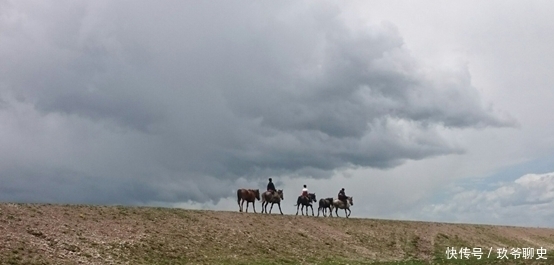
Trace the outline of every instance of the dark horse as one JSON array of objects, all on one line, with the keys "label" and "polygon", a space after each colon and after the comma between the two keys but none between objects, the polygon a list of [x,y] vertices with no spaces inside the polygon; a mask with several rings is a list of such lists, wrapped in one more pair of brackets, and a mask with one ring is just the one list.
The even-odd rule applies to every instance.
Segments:
[{"label": "dark horse", "polygon": [[246,212],[248,212],[248,208],[249,202],[253,204],[254,213],[256,213],[255,208],[255,202],[256,198],[259,202],[260,198],[260,194],[259,189],[242,189],[242,188],[237,190],[237,201],[239,205],[239,212],[243,212],[243,205],[246,200],[247,203]]},{"label": "dark horse", "polygon": [[275,194],[270,191],[267,191],[262,194],[262,213],[268,213],[266,208],[269,203],[271,203],[271,205],[269,213],[271,214],[272,209],[274,204],[277,204],[279,208],[281,214],[283,215],[280,205],[281,200],[284,200],[283,191],[284,190],[279,190],[275,192]]},{"label": "dark horse", "polygon": [[322,212],[324,217],[326,217],[326,210],[328,207],[329,211],[329,217],[332,217],[333,205],[333,198],[329,197],[330,198],[320,199],[319,202],[318,215],[317,215],[319,218],[320,211]]},{"label": "dark horse", "polygon": [[304,207],[306,207],[306,215],[308,215],[308,207],[312,209],[312,216],[314,216],[314,211],[311,203],[314,202],[314,203],[317,202],[316,196],[315,193],[309,193],[307,198],[303,196],[299,196],[297,200],[297,204],[293,206],[297,206],[297,210],[296,215],[298,215],[298,210],[301,204],[302,206],[301,211],[303,216],[304,214]]}]

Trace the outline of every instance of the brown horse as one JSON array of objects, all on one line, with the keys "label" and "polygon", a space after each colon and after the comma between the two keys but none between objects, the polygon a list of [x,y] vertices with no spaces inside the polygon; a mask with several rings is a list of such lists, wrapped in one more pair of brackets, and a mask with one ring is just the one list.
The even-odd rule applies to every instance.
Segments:
[{"label": "brown horse", "polygon": [[279,208],[281,214],[283,215],[280,205],[281,200],[284,200],[283,191],[284,190],[279,190],[275,192],[277,194],[273,194],[271,191],[267,191],[262,194],[262,213],[268,213],[266,208],[269,203],[271,203],[270,212],[269,210],[270,215],[274,204],[277,204]]},{"label": "brown horse", "polygon": [[246,212],[248,212],[248,208],[249,202],[253,204],[254,213],[256,213],[255,208],[255,202],[256,198],[259,202],[260,198],[260,194],[259,189],[238,189],[237,192],[237,201],[239,205],[239,212],[243,212],[243,205],[246,200],[247,203]]}]

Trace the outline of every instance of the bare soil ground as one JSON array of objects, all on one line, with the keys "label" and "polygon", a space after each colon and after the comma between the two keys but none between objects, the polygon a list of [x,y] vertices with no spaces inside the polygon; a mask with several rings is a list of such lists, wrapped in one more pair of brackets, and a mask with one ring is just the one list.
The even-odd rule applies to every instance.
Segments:
[{"label": "bare soil ground", "polygon": [[[26,204],[2,203],[0,207],[0,264],[554,264],[554,229],[397,221],[371,219],[312,217],[271,214],[207,211],[144,207]],[[480,261],[474,255],[467,259],[448,259],[446,253],[447,247],[454,247],[458,250],[463,247],[471,249],[481,247],[484,254]],[[534,248],[533,259],[513,258],[512,248]],[[537,251],[541,247],[547,249],[546,260],[537,260]],[[506,248],[508,259],[498,259],[498,248]]]}]

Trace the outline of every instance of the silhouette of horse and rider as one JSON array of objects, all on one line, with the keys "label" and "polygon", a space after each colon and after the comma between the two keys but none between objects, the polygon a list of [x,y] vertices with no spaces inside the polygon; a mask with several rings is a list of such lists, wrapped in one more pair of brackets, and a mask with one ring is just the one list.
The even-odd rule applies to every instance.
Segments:
[{"label": "silhouette of horse and rider", "polygon": [[281,208],[280,204],[281,200],[284,200],[283,190],[276,190],[274,183],[272,182],[272,178],[269,178],[269,182],[267,185],[267,190],[262,196],[262,213],[268,213],[267,210],[267,206],[270,202],[272,204],[271,205],[269,213],[271,213],[274,204],[277,204],[279,208],[281,214],[283,214]]},{"label": "silhouette of horse and rider", "polygon": [[301,211],[302,215],[304,215],[304,206],[306,209],[306,217],[308,214],[308,207],[311,208],[312,212],[312,216],[314,216],[314,211],[311,203],[313,202],[317,202],[316,196],[315,193],[309,193],[307,187],[307,185],[303,185],[302,193],[297,199],[297,203],[293,206],[297,206],[297,210],[296,215],[298,215],[298,211],[300,206],[302,206]]},{"label": "silhouette of horse and rider", "polygon": [[[246,212],[248,212],[248,207],[249,203],[253,204],[254,213],[256,213],[255,206],[255,200],[262,201],[262,213],[268,213],[267,209],[267,205],[271,203],[269,213],[270,215],[274,204],[278,205],[281,215],[284,215],[281,209],[280,202],[284,199],[283,190],[277,190],[271,178],[270,177],[266,190],[260,197],[260,193],[259,189],[241,189],[237,190],[237,198],[239,206],[239,211],[243,212],[243,205],[246,200],[247,203]],[[332,217],[332,212],[334,209],[336,217],[339,217],[338,212],[339,209],[344,209],[346,218],[348,218],[351,213],[350,206],[353,206],[353,197],[349,196],[346,196],[344,187],[338,193],[337,200],[331,197],[319,199],[318,216],[322,211],[324,218],[326,215],[326,210],[329,209],[329,217]],[[308,216],[308,208],[312,208],[312,216],[314,216],[314,212],[312,202],[315,203],[317,200],[315,193],[308,193],[307,185],[303,185],[302,193],[297,199],[297,203],[293,206],[297,206],[296,216],[298,213],[299,207],[302,206],[301,211],[302,215],[304,215],[304,207],[306,210],[306,216]]]},{"label": "silhouette of horse and rider", "polygon": [[329,209],[329,217],[332,217],[333,210],[335,210],[335,215],[339,218],[338,211],[340,208],[345,210],[346,219],[350,216],[351,211],[349,206],[353,206],[353,197],[349,196],[346,196],[344,187],[338,193],[337,200],[331,197],[319,199],[318,218],[321,211],[324,217],[326,216],[326,210]]}]

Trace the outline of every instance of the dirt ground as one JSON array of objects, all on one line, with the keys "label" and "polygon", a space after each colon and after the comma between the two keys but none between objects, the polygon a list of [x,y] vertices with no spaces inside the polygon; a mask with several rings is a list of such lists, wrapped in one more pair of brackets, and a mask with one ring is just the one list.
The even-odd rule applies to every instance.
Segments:
[{"label": "dirt ground", "polygon": [[[403,264],[450,264],[474,264],[476,258],[472,256],[469,260],[447,259],[447,247],[471,249],[481,247],[485,258],[491,250],[489,261],[497,260],[498,248],[505,248],[510,262],[516,261],[510,253],[517,248],[534,248],[533,260],[518,259],[525,264],[554,264],[554,229],[398,221],[336,217],[312,217],[274,214],[247,213],[142,207],[27,204],[2,203],[0,207],[0,264],[368,264],[372,262],[405,262]],[[542,247],[547,250],[547,260],[537,260],[537,250]]]}]

